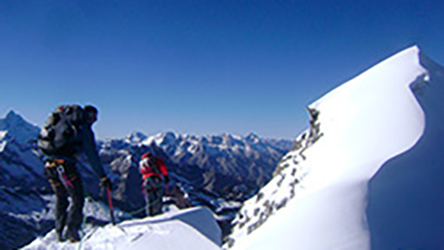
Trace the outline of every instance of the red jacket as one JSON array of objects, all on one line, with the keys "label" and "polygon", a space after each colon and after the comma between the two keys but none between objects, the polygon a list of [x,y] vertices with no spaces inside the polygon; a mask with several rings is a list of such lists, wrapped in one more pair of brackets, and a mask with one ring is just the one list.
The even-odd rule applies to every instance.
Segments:
[{"label": "red jacket", "polygon": [[143,180],[147,179],[147,178],[152,176],[156,176],[160,178],[167,177],[168,173],[167,167],[164,161],[160,158],[153,155],[149,153],[142,155],[142,157],[139,166],[139,170],[142,175]]}]

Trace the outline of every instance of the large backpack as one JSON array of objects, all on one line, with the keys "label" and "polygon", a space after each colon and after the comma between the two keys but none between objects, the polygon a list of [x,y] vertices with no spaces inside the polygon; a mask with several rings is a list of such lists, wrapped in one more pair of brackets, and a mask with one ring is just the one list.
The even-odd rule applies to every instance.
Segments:
[{"label": "large backpack", "polygon": [[86,119],[85,111],[78,105],[64,105],[58,107],[47,119],[45,124],[41,130],[38,139],[38,147],[45,155],[56,155],[74,151],[73,145],[78,139],[78,126],[85,123]]}]

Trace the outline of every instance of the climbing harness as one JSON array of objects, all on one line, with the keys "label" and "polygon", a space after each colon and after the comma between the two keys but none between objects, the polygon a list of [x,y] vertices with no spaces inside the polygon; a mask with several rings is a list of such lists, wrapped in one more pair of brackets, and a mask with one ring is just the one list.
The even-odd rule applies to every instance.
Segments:
[{"label": "climbing harness", "polygon": [[[55,168],[57,172],[59,178],[58,178],[63,185],[66,189],[70,189],[74,188],[74,187],[71,181],[65,171],[65,166],[64,168],[65,162],[65,160],[61,159],[51,159],[45,163],[45,168]],[[55,186],[57,186],[57,183],[52,180],[50,180],[51,184]]]},{"label": "climbing harness", "polygon": [[65,172],[64,167],[63,165],[60,165],[56,167],[56,169],[59,175],[59,178],[64,186],[66,187],[64,188],[70,189],[74,188],[73,184],[71,182]]}]

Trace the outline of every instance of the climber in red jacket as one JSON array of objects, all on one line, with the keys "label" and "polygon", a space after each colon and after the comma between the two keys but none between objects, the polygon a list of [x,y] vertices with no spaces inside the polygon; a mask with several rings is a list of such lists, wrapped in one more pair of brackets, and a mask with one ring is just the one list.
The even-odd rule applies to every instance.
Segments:
[{"label": "climber in red jacket", "polygon": [[150,153],[145,153],[141,158],[139,165],[139,170],[142,175],[143,183],[143,191],[145,195],[146,203],[146,212],[148,216],[154,216],[161,213],[163,196],[167,194],[168,190],[167,190],[169,182],[168,172],[167,167],[165,163],[161,158],[157,157]]}]

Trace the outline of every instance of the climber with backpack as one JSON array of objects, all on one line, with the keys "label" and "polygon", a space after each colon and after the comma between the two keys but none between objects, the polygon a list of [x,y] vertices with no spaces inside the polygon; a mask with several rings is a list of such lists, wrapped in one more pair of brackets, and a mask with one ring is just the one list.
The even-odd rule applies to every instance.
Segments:
[{"label": "climber with backpack", "polygon": [[[80,174],[78,173],[77,164],[79,164],[77,159],[81,153],[85,153],[90,164],[93,169],[101,179],[100,185],[107,188],[111,188],[111,182],[105,173],[96,148],[95,137],[91,127],[97,119],[98,110],[94,106],[88,105],[83,108],[78,105],[62,105],[57,108],[48,118],[45,124],[41,130],[37,140],[39,149],[44,155],[45,166],[44,173],[51,185],[55,193],[56,198],[55,209],[55,225],[58,238],[59,241],[69,240],[72,242],[76,242],[80,241],[79,231],[83,220],[84,192]],[[68,198],[71,197],[71,205],[68,212],[67,211],[69,205]]]},{"label": "climber with backpack", "polygon": [[168,194],[168,190],[169,180],[167,167],[165,163],[162,158],[154,156],[153,154],[148,152],[148,153],[143,154],[139,163],[139,170],[142,175],[143,184],[142,186],[145,197],[146,203],[146,212],[147,216],[154,216],[160,214],[162,209],[162,205],[163,197]]}]

